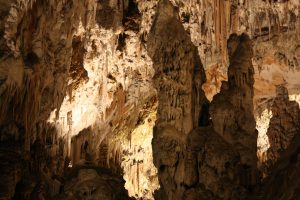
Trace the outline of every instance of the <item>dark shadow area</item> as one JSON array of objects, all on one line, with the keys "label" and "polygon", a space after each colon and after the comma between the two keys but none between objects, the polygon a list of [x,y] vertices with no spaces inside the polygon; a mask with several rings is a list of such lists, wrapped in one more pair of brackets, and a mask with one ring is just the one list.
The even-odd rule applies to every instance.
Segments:
[{"label": "dark shadow area", "polygon": [[30,67],[28,68],[32,68],[34,65],[39,63],[39,59],[37,55],[33,52],[32,51],[28,53],[24,58],[24,62],[25,66]]},{"label": "dark shadow area", "polygon": [[129,0],[128,6],[126,10],[125,8],[124,16],[122,22],[125,31],[127,30],[131,30],[135,32],[139,32],[140,27],[141,15],[139,11],[138,6],[136,0]]}]

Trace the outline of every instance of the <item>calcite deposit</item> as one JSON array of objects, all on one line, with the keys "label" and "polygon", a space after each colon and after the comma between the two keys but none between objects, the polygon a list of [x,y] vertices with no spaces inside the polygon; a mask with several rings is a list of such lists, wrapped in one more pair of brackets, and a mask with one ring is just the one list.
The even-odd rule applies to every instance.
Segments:
[{"label": "calcite deposit", "polygon": [[191,199],[299,199],[300,112],[300,0],[83,0],[0,0],[0,199]]}]

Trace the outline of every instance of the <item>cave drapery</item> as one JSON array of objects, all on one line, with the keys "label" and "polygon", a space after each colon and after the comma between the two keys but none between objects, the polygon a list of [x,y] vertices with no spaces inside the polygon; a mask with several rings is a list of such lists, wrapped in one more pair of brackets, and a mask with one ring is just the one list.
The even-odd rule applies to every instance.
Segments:
[{"label": "cave drapery", "polygon": [[299,159],[300,109],[300,2],[295,0],[84,0],[0,0],[0,199],[227,199],[300,199]]}]

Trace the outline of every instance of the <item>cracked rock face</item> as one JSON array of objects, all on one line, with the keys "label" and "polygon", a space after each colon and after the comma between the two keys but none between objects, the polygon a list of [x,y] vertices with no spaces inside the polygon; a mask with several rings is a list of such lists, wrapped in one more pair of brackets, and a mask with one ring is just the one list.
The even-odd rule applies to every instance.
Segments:
[{"label": "cracked rock face", "polygon": [[241,199],[299,199],[298,160],[299,149],[300,57],[300,2],[296,0],[137,0],[0,0],[0,199],[130,199]]}]

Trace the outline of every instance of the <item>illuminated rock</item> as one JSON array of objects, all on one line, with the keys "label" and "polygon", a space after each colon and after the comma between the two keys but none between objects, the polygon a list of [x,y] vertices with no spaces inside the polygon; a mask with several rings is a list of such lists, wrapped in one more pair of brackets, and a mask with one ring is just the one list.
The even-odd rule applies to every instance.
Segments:
[{"label": "illuminated rock", "polygon": [[[153,192],[157,199],[247,199],[298,199],[298,146],[299,76],[300,50],[299,46],[300,4],[299,0],[237,0],[233,1],[215,0],[79,0],[0,0],[0,181],[0,199],[46,199],[63,193],[62,188],[70,183],[64,182],[69,171],[79,164],[85,164],[106,168],[124,178],[125,182],[118,182],[118,191],[126,188],[133,198],[154,199]],[[70,189],[71,193],[92,195],[91,183],[106,185],[107,179],[90,171],[86,175],[93,174],[91,181],[79,182],[84,176],[75,177],[79,184],[76,190]],[[95,198],[110,198],[111,187],[99,189]],[[279,97],[276,92],[279,85],[286,87],[284,98]]]}]

